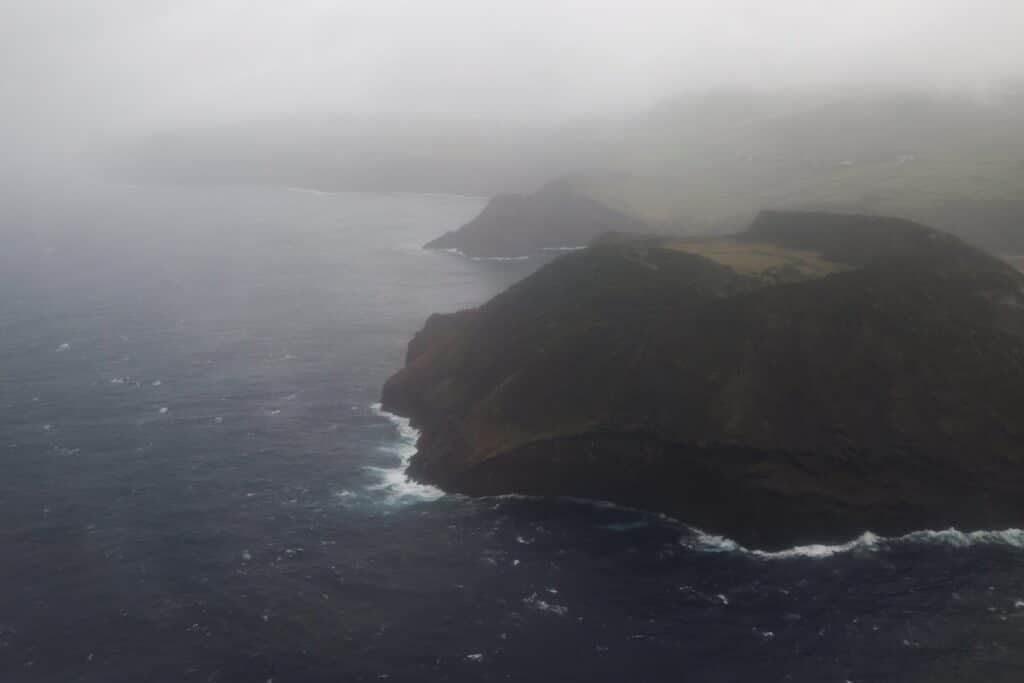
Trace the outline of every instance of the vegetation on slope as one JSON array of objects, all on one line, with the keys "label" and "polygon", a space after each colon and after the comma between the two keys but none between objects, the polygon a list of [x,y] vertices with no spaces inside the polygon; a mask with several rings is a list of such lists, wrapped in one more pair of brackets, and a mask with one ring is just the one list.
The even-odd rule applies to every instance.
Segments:
[{"label": "vegetation on slope", "polygon": [[[599,498],[661,511],[759,547],[846,539],[867,529],[886,534],[928,527],[993,527],[1017,524],[1024,508],[1024,275],[953,237],[903,220],[820,214],[765,213],[734,241],[751,245],[732,265],[682,250],[657,238],[601,243],[550,264],[478,309],[431,318],[410,346],[407,365],[385,385],[385,407],[413,418],[423,435],[410,471],[415,477],[470,494],[527,493]],[[783,282],[749,274],[748,257],[766,243],[791,259],[794,252],[815,254],[808,262],[840,264],[825,276]]]}]

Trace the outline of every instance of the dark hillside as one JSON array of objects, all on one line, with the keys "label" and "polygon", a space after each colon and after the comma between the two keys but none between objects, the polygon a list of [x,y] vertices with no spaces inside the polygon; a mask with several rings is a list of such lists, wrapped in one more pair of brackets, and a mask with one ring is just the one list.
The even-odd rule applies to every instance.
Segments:
[{"label": "dark hillside", "polygon": [[654,241],[603,243],[557,260],[480,308],[451,316],[433,316],[411,345],[408,363],[383,389],[388,409],[410,416],[423,432],[412,475],[472,495],[514,492],[601,498],[672,514],[699,526],[761,547],[844,539],[867,529],[891,534],[921,528],[1013,526],[1024,513],[1024,275],[955,238],[907,221],[819,214],[768,213],[760,216],[736,244],[765,245],[800,256],[810,253],[843,267],[786,283],[728,265],[738,252],[707,258]]}]

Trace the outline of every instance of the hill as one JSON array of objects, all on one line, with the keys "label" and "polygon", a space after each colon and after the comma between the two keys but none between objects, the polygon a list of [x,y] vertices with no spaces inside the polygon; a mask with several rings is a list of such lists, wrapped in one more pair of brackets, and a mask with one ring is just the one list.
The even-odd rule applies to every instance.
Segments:
[{"label": "hill", "polygon": [[1024,506],[1024,274],[952,236],[905,220],[809,213],[766,212],[741,234],[707,243],[664,238],[604,241],[555,261],[477,309],[431,317],[410,344],[406,366],[383,387],[384,407],[411,418],[423,433],[409,472],[418,479],[472,495],[517,493],[589,497],[660,511],[754,547],[771,548],[799,543],[847,540],[867,529],[890,535],[922,528],[989,528],[1019,525]]},{"label": "hill", "polygon": [[646,226],[639,220],[618,212],[575,190],[568,181],[558,181],[547,185],[531,195],[505,194],[494,197],[477,217],[457,230],[447,233],[424,246],[428,249],[452,249],[471,257],[513,257],[526,256],[540,250],[583,247],[599,235],[610,232],[646,232]]}]

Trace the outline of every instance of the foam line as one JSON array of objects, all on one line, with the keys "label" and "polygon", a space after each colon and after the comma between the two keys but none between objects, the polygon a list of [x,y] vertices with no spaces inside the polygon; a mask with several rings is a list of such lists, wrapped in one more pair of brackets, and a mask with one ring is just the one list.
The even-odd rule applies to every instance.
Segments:
[{"label": "foam line", "polygon": [[413,481],[406,475],[406,470],[412,457],[416,452],[416,446],[419,436],[419,431],[412,427],[410,420],[383,410],[379,402],[370,407],[375,414],[388,420],[394,427],[398,436],[398,442],[392,452],[399,457],[399,464],[394,467],[373,467],[367,468],[379,475],[380,481],[370,489],[384,492],[392,503],[428,501],[435,500],[445,495],[443,491],[435,487]]},{"label": "foam line", "polygon": [[706,533],[697,529],[692,529],[696,537],[680,541],[696,550],[711,552],[737,553],[768,560],[780,560],[801,558],[821,559],[856,551],[871,552],[890,547],[904,545],[941,545],[958,548],[966,548],[980,545],[1005,546],[1024,549],[1024,530],[1014,528],[1003,530],[983,530],[971,532],[963,532],[953,528],[943,530],[920,530],[896,537],[879,536],[869,531],[846,543],[832,545],[820,544],[798,546],[778,551],[767,551],[747,548],[730,539]]}]

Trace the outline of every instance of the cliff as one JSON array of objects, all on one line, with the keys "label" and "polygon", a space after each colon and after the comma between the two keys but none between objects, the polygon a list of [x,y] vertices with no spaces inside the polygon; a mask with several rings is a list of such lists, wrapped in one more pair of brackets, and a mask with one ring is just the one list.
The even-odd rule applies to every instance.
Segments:
[{"label": "cliff", "polygon": [[565,180],[546,185],[532,195],[505,194],[494,197],[477,217],[457,230],[449,232],[424,246],[428,249],[455,249],[470,257],[516,257],[529,255],[539,250],[566,247],[582,247],[599,235],[610,232],[643,232],[647,229],[642,222],[612,209],[578,192]]},{"label": "cliff", "polygon": [[449,490],[475,495],[517,493],[595,498],[658,511],[754,547],[773,548],[800,543],[845,541],[865,530],[894,535],[921,528],[1020,526],[1024,515],[1024,275],[949,235],[903,220],[821,214],[764,213],[740,236],[714,241],[652,239],[602,242],[557,260],[477,309],[431,317],[410,345],[406,365],[385,384],[382,401],[387,409],[410,417],[423,432],[409,474]]}]

